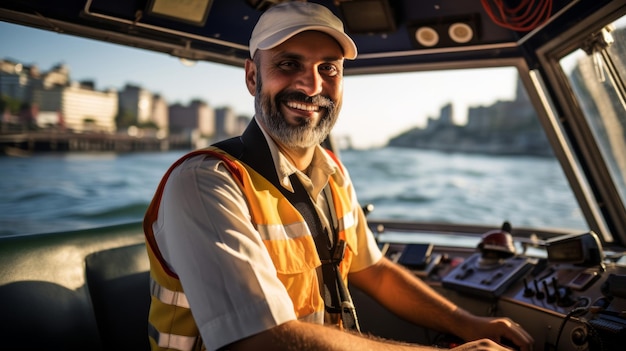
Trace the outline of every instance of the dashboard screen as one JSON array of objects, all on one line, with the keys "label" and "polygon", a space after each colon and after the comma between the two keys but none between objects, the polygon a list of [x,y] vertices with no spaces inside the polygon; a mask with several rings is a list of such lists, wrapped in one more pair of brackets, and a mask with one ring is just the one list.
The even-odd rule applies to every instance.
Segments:
[{"label": "dashboard screen", "polygon": [[548,260],[552,262],[565,263],[579,263],[584,261],[583,245],[581,240],[566,240],[564,241],[551,243],[547,248]]}]

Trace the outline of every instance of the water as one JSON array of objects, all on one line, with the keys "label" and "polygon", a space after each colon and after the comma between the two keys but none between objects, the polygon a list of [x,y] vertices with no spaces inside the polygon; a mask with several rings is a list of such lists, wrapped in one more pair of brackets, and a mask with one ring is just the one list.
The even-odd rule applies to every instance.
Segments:
[{"label": "water", "polygon": [[[504,219],[515,225],[581,229],[587,228],[556,160],[528,157],[514,158],[442,153],[419,150],[383,148],[375,150],[345,150],[340,154],[353,179],[361,202],[375,204],[375,210],[369,217],[379,219],[425,220],[458,223],[500,225]],[[39,154],[25,158],[0,157],[0,235],[32,234],[98,227],[141,220],[161,177],[170,165],[185,152],[117,154],[111,153],[92,153]]]},{"label": "water", "polygon": [[556,159],[539,157],[515,157],[454,153],[395,148],[385,148],[372,151],[341,152],[342,159],[351,173],[361,203],[374,203],[375,209],[369,217],[379,219],[393,219],[489,225],[498,226],[507,219],[515,226],[544,227],[581,230],[587,227],[573,194]]},{"label": "water", "polygon": [[169,152],[167,153],[133,153],[129,154],[95,153],[38,154],[27,158],[0,157],[0,235],[27,234],[89,228],[124,223],[141,220],[161,177],[165,171],[183,152]]}]

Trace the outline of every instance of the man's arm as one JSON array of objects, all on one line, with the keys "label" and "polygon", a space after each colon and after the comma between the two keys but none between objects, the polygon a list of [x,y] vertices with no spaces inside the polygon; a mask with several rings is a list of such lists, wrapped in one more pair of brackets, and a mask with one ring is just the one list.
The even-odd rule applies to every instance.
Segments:
[{"label": "man's arm", "polygon": [[386,258],[382,258],[379,262],[363,270],[349,274],[349,279],[352,284],[362,290],[398,316],[418,325],[453,334],[467,341],[483,338],[489,338],[498,342],[505,338],[510,340],[524,351],[532,349],[533,338],[517,324],[507,318],[491,318],[475,316],[457,306],[436,292],[420,279],[404,268],[390,261]]},{"label": "man's arm", "polygon": [[[310,350],[339,351],[406,351],[410,350],[433,351],[442,349],[427,346],[402,343],[354,334],[331,327],[296,321],[290,321],[263,332],[238,341],[224,348],[224,350],[240,351],[251,350],[298,351]],[[459,351],[503,351],[507,350],[489,339],[484,339],[462,345],[452,350]]]}]

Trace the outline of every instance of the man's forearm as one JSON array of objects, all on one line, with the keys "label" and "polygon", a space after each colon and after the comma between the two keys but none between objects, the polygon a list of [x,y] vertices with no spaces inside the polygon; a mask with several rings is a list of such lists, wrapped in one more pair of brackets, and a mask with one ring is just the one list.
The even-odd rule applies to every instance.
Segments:
[{"label": "man's forearm", "polygon": [[435,291],[429,286],[410,272],[385,258],[383,258],[375,265],[363,271],[351,274],[349,278],[352,284],[356,286],[374,298],[380,303],[395,314],[415,324],[439,331],[455,334],[464,321],[469,319],[471,315],[467,313]]},{"label": "man's forearm", "polygon": [[363,336],[331,327],[296,321],[291,321],[234,343],[224,349],[233,351],[250,350],[273,350],[278,351],[329,350],[390,351],[420,350],[427,351],[435,351],[435,348],[420,345],[401,343],[389,340],[385,340],[371,336]]},{"label": "man's forearm", "polygon": [[385,307],[400,317],[420,326],[455,335],[467,341],[476,340],[472,343],[460,345],[460,349],[469,349],[476,347],[487,349],[499,346],[489,343],[485,344],[484,337],[496,342],[500,342],[505,338],[512,341],[523,350],[528,350],[532,347],[533,339],[520,325],[505,317],[482,317],[474,315],[457,306],[435,291],[427,284],[406,269],[384,258],[376,264],[360,272],[352,273],[349,278],[353,284],[369,294]]}]

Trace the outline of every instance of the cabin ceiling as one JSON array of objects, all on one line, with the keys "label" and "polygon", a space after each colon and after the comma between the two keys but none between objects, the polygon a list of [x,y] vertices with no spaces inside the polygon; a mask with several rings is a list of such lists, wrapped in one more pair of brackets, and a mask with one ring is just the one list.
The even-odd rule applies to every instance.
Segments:
[{"label": "cabin ceiling", "polygon": [[[173,0],[4,0],[0,6],[0,20],[31,26],[47,30],[167,53],[179,57],[194,60],[205,60],[240,66],[248,56],[248,40],[254,24],[264,8],[281,0],[195,0],[206,5],[206,14],[175,8],[177,12],[166,16],[161,9]],[[497,12],[491,0],[329,0],[325,1],[312,1],[326,6],[346,22],[348,33],[354,38],[359,50],[359,57],[354,61],[346,63],[346,72],[373,69],[383,66],[403,65],[484,58],[503,58],[524,56],[524,48],[517,44],[526,36],[535,36],[551,26],[565,27],[572,24],[558,23],[556,14],[565,8],[573,12],[580,3],[604,3],[604,0],[547,0],[552,4],[550,24],[534,30],[516,31],[497,24],[491,18],[483,3],[490,3],[493,11]],[[434,46],[422,46],[415,38],[416,29],[426,27],[437,31],[440,39]],[[460,23],[463,28],[470,27],[475,34],[456,43],[446,32],[452,23]],[[514,7],[520,0],[504,1]],[[385,8],[392,10],[385,16]],[[536,16],[541,17],[538,8]],[[546,39],[551,35],[542,34]]]}]

